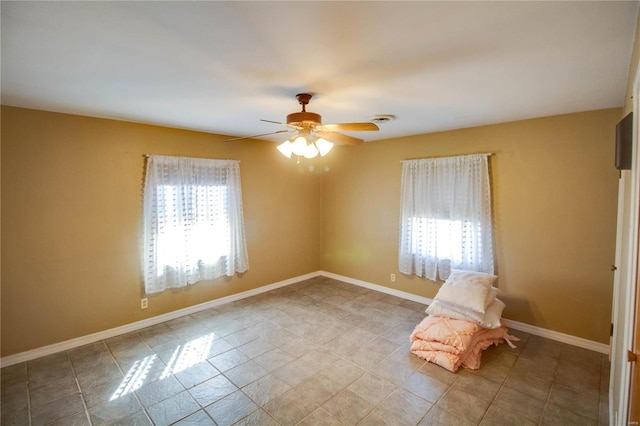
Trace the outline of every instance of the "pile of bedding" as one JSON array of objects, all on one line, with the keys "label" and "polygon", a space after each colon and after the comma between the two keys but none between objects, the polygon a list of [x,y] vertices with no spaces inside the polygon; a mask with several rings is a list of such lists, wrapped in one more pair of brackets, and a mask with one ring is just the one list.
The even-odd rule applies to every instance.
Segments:
[{"label": "pile of bedding", "polygon": [[505,306],[503,302],[496,297],[500,291],[492,286],[497,276],[475,272],[453,270],[426,311],[428,315],[415,329],[410,336],[411,352],[423,359],[437,364],[453,372],[461,366],[473,369],[479,369],[482,351],[493,344],[497,345],[506,341],[513,348],[511,341],[519,340],[509,335],[500,318]]}]

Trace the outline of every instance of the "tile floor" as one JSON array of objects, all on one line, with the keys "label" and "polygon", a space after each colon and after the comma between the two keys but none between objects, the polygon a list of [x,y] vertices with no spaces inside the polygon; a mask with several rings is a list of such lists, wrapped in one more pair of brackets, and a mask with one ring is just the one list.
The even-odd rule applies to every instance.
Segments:
[{"label": "tile floor", "polygon": [[571,425],[606,424],[609,365],[605,355],[512,330],[521,340],[515,350],[504,344],[485,351],[479,371],[461,370],[454,374],[409,354],[408,336],[424,315],[424,305],[323,277],[319,277],[110,339],[1,369],[1,425],[152,425],[462,425]]}]

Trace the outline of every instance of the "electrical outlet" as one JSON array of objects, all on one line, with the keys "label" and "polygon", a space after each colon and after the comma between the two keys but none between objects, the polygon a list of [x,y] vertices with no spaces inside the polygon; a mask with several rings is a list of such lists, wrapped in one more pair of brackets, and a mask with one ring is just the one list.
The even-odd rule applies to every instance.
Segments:
[{"label": "electrical outlet", "polygon": [[395,282],[395,279],[396,277],[394,273],[391,273],[390,276],[390,280],[391,282]]},{"label": "electrical outlet", "polygon": [[142,298],[140,301],[140,308],[143,309],[147,309],[148,307],[148,298]]}]

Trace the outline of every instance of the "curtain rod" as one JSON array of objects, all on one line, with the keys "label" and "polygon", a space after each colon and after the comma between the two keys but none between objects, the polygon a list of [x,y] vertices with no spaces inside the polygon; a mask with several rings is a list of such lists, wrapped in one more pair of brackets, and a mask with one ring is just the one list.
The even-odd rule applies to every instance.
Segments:
[{"label": "curtain rod", "polygon": [[461,157],[473,155],[484,155],[489,156],[496,155],[493,153],[475,153],[471,154],[466,154],[450,156],[434,157],[419,158],[413,159],[401,160],[400,162],[412,161],[424,159],[446,158]]},{"label": "curtain rod", "polygon": [[[156,154],[143,154],[144,159],[145,158],[148,158],[154,155],[162,156],[164,155]],[[225,160],[236,161],[240,164],[241,160],[227,159],[223,159]],[[212,159],[211,158],[193,157],[190,158],[208,159]],[[170,156],[173,157],[183,157],[181,156]]]}]

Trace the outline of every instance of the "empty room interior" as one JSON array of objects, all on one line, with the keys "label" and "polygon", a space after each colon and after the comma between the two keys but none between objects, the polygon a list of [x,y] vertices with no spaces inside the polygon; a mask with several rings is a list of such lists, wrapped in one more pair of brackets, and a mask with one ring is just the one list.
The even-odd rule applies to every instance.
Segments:
[{"label": "empty room interior", "polygon": [[640,45],[637,1],[481,2],[55,2],[1,1],[1,423],[8,425],[475,425],[625,425],[639,422],[637,308],[639,161],[636,151]]}]

